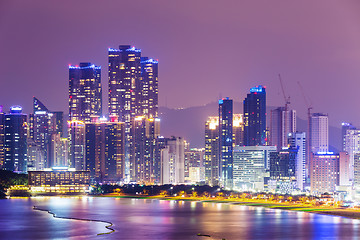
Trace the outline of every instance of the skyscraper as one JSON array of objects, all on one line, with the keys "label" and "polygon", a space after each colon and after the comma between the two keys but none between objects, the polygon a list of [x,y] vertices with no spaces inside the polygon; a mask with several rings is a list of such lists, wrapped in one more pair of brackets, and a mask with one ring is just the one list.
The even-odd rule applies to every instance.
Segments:
[{"label": "skyscraper", "polygon": [[70,149],[70,158],[69,165],[70,167],[80,171],[81,170],[85,170],[85,125],[83,121],[71,120],[73,121],[68,121],[68,134]]},{"label": "skyscraper", "polygon": [[101,67],[96,66],[90,63],[80,63],[80,66],[75,66],[69,65],[69,121],[74,121],[72,120],[79,121],[90,122],[92,114],[93,115],[101,116],[102,112],[102,98],[101,75]]},{"label": "skyscraper", "polygon": [[141,57],[141,76],[140,80],[141,92],[141,97],[140,101],[141,105],[141,114],[149,118],[154,118],[158,117],[158,62],[152,59],[145,57]]},{"label": "skyscraper", "polygon": [[250,89],[250,93],[247,96],[244,101],[244,137],[245,145],[248,146],[265,145],[266,143],[266,88],[260,85]]},{"label": "skyscraper", "polygon": [[206,184],[211,186],[215,186],[219,185],[219,180],[220,172],[219,167],[220,163],[219,158],[219,121],[219,117],[209,117],[205,124],[205,180]]},{"label": "skyscraper", "polygon": [[0,169],[2,169],[4,163],[5,157],[5,151],[4,147],[5,139],[5,113],[2,111],[3,107],[4,106],[0,105]]},{"label": "skyscraper", "polygon": [[270,145],[273,146],[277,146],[279,152],[283,147],[287,147],[288,143],[287,139],[289,133],[296,132],[296,111],[294,110],[289,110],[284,107],[279,107],[271,111],[270,120]]},{"label": "skyscraper", "polygon": [[310,145],[310,150],[312,153],[323,152],[328,152],[328,134],[329,130],[328,125],[328,116],[327,114],[317,113],[312,113],[310,119],[310,137],[309,141]]},{"label": "skyscraper", "polygon": [[90,175],[91,179],[97,182],[110,182],[115,183],[123,180],[124,176],[124,123],[107,121],[107,119],[99,119],[94,122],[86,123],[85,130],[85,141],[86,155],[85,159],[86,170],[90,171]]},{"label": "skyscraper", "polygon": [[233,114],[233,146],[243,146],[244,144],[244,123],[243,114]]},{"label": "skyscraper", "polygon": [[343,122],[342,125],[341,129],[342,135],[342,151],[346,151],[346,138],[347,130],[356,130],[356,127],[355,127],[350,123]]},{"label": "skyscraper", "polygon": [[27,172],[27,115],[22,114],[22,107],[18,106],[14,106],[10,108],[10,113],[5,115],[5,158],[4,165],[3,169],[6,170],[18,172]]},{"label": "skyscraper", "polygon": [[221,185],[228,189],[232,189],[233,185],[233,101],[228,98],[224,98],[219,100],[219,137],[220,169],[220,177]]},{"label": "skyscraper", "polygon": [[148,119],[158,117],[158,62],[151,59],[141,57],[141,50],[127,45],[120,45],[118,50],[111,48],[108,50],[109,62],[109,111],[110,115],[118,116],[119,120],[125,123],[125,147],[126,175],[132,178],[134,177],[134,153],[135,155],[134,129],[135,117],[143,116]]},{"label": "skyscraper", "polygon": [[296,182],[297,186],[300,190],[304,190],[304,185],[306,181],[307,172],[306,159],[306,133],[304,132],[292,132],[294,133],[289,133],[288,138],[288,142],[290,147],[292,148],[296,148],[297,152],[295,164]]}]

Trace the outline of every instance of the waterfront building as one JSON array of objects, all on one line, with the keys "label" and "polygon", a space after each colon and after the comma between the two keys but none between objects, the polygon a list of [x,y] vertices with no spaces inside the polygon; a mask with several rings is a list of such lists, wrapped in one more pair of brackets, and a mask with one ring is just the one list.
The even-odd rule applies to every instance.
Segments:
[{"label": "waterfront building", "polygon": [[220,174],[219,167],[220,163],[219,158],[219,117],[209,117],[205,124],[205,160],[204,164],[205,170],[205,181],[207,185],[214,186],[219,186],[219,178]]},{"label": "waterfront building", "polygon": [[244,123],[243,114],[233,114],[233,147],[238,146],[244,146]]},{"label": "waterfront building", "polygon": [[277,146],[278,151],[280,151],[283,147],[287,147],[288,145],[288,137],[289,133],[296,132],[296,111],[294,110],[288,110],[287,107],[278,107],[278,108],[271,110],[270,119],[270,139],[269,144],[272,146]]},{"label": "waterfront building", "polygon": [[85,160],[86,170],[89,171],[92,182],[109,183],[118,183],[124,179],[124,166],[125,162],[124,155],[124,122],[109,121],[106,119],[96,119],[95,121],[85,124],[85,147],[86,151],[85,156]]},{"label": "waterfront building", "polygon": [[354,152],[354,171],[353,186],[355,190],[359,192],[360,190],[360,152],[356,152],[355,154]]},{"label": "waterfront building", "polygon": [[102,116],[102,98],[101,75],[101,67],[95,65],[87,62],[82,62],[79,66],[75,66],[69,65],[69,121],[77,121],[90,122],[93,115]]},{"label": "waterfront building", "polygon": [[35,194],[84,194],[89,191],[90,183],[90,175],[89,171],[76,171],[75,169],[66,167],[55,167],[48,169],[48,168],[43,171],[28,171],[28,181],[31,192]]},{"label": "waterfront building", "polygon": [[[192,148],[190,149],[186,149],[184,155],[184,165],[185,163],[184,170],[184,175],[185,181],[187,181],[191,182],[190,177],[190,168],[198,168],[203,167],[204,161],[205,149],[203,148]],[[199,179],[205,179],[205,175],[203,176],[199,175],[199,177]],[[193,169],[195,175],[196,170],[197,172],[198,170],[197,169]],[[198,174],[203,173],[199,171]]]},{"label": "waterfront building", "polygon": [[18,106],[11,106],[9,114],[5,114],[5,124],[4,122],[5,130],[4,132],[5,136],[5,142],[4,146],[5,150],[5,158],[3,168],[5,170],[19,172],[27,172],[27,119],[27,115],[22,113],[22,107]]},{"label": "waterfront building", "polygon": [[140,86],[141,95],[140,99],[141,109],[141,114],[147,118],[158,118],[158,62],[153,59],[149,59],[148,57],[141,57],[141,65]]},{"label": "waterfront building", "polygon": [[346,144],[347,140],[346,138],[347,132],[347,130],[356,130],[356,127],[355,127],[350,123],[343,122],[341,126],[342,138],[342,151],[347,151],[346,148],[347,142]]},{"label": "waterfront building", "polygon": [[[49,111],[47,107],[37,98],[33,97],[33,113],[29,115],[29,138],[31,139],[41,148],[38,150],[43,152],[43,154],[40,154],[44,157],[43,161],[45,162],[34,164],[37,166],[47,167],[47,168],[52,166],[51,162],[53,161],[49,155],[49,150],[51,139],[51,135],[57,133],[62,134],[62,126],[63,122],[62,118],[63,116],[62,112],[58,112],[54,113]],[[43,170],[41,169],[34,169],[37,170]],[[34,145],[32,142],[32,146]]]},{"label": "waterfront building", "polygon": [[68,136],[70,148],[69,157],[70,157],[68,166],[70,166],[70,168],[74,168],[79,171],[81,170],[85,170],[85,124],[83,121],[73,120],[72,121],[68,121]]},{"label": "waterfront building", "polygon": [[271,152],[270,155],[270,180],[269,180],[272,184],[269,183],[269,189],[274,190],[277,192],[291,194],[293,190],[296,186],[296,159],[298,152],[298,147],[288,147],[281,150],[277,152]]},{"label": "waterfront building", "polygon": [[350,162],[350,174],[349,176],[351,182],[354,177],[354,173],[355,155],[358,153],[360,153],[360,130],[356,129],[347,129],[344,138],[344,151],[348,153],[349,154]]},{"label": "waterfront building", "polygon": [[304,186],[306,182],[307,170],[308,169],[306,165],[306,133],[304,132],[294,132],[288,134],[288,143],[291,148],[297,148],[298,150],[296,157],[295,166],[296,187],[301,190],[304,190]]},{"label": "waterfront building", "polygon": [[136,143],[134,141],[134,118],[141,115],[149,119],[158,117],[158,62],[152,59],[144,58],[141,57],[141,50],[127,45],[120,45],[118,49],[111,48],[108,50],[109,62],[109,113],[118,117],[120,121],[125,123],[125,154],[126,168],[125,170],[128,180],[134,180],[134,148]]},{"label": "waterfront building", "polygon": [[244,138],[245,146],[257,146],[266,145],[266,88],[260,85],[250,89],[250,93],[247,96],[244,101]]},{"label": "waterfront building", "polygon": [[255,190],[264,191],[264,178],[266,175],[266,171],[269,171],[270,152],[276,152],[276,146],[236,146],[233,153],[234,165],[233,175],[234,177],[234,190],[244,191]]},{"label": "waterfront building", "polygon": [[219,155],[220,165],[220,185],[227,189],[232,189],[233,185],[233,101],[228,98],[224,98],[219,100],[219,149],[220,157]]},{"label": "waterfront building", "polygon": [[348,152],[340,152],[339,155],[339,185],[342,186],[351,186],[352,184],[350,177],[351,176],[350,171],[352,169],[351,166],[350,156]]},{"label": "waterfront building", "polygon": [[50,165],[54,167],[68,166],[69,162],[69,142],[68,138],[65,138],[61,137],[61,133],[53,133],[51,136],[49,151],[48,155],[50,160]]},{"label": "waterfront building", "polygon": [[339,185],[339,154],[335,154],[331,152],[325,153],[319,153],[313,154],[310,163],[310,181],[311,179],[310,188],[311,194],[321,194],[326,192],[328,193],[332,193],[335,191],[335,187]]},{"label": "waterfront building", "polygon": [[164,147],[161,151],[161,185],[168,184],[182,184],[185,182],[184,175],[184,150],[185,148],[184,139],[180,137],[173,137],[169,138],[164,138]]},{"label": "waterfront building", "polygon": [[4,164],[5,156],[5,150],[4,146],[5,142],[5,113],[3,111],[3,107],[4,106],[0,105],[0,169],[2,169]]},{"label": "waterfront building", "polygon": [[317,113],[312,113],[310,119],[310,137],[309,141],[310,147],[310,152],[314,153],[321,152],[328,152],[328,138],[329,140],[328,134],[329,130],[328,125],[328,116],[327,114]]},{"label": "waterfront building", "polygon": [[27,165],[28,171],[34,171],[39,170],[39,171],[44,169],[45,162],[45,158],[44,154],[45,154],[40,144],[35,143],[33,139],[29,138],[27,140],[27,154],[28,160]]}]

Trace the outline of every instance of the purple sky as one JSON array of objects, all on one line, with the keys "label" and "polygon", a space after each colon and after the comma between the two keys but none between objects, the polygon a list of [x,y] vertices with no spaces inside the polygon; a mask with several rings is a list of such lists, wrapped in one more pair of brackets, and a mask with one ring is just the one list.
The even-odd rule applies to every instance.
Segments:
[{"label": "purple sky", "polygon": [[[329,113],[331,125],[338,125],[342,121],[349,121],[360,126],[360,112],[358,108],[360,101],[360,11],[360,1],[334,1],[330,0],[316,1],[261,0],[253,1],[193,1],[154,1],[88,1],[30,1],[6,0],[0,2],[0,102],[6,111],[12,105],[22,105],[28,114],[32,109],[32,96],[36,96],[50,109],[68,111],[68,64],[77,64],[82,61],[89,61],[102,66],[102,76],[105,93],[107,92],[107,48],[127,43],[142,49],[143,56],[148,56],[159,60],[159,98],[161,106],[176,107],[185,107],[201,105],[214,101],[220,96],[227,96],[241,102],[250,88],[258,84],[267,85],[268,105],[279,106],[284,104],[277,74],[281,73],[287,93],[291,95],[292,105],[301,117],[305,117],[306,107],[302,96],[298,88],[297,81],[301,82],[307,94],[313,102],[314,111]],[[104,93],[104,103],[108,101]]]}]

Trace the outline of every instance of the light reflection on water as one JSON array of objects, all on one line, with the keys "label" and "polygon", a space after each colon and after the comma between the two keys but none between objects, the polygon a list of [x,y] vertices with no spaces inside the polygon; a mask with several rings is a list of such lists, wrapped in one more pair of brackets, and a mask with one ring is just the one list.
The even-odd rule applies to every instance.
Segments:
[{"label": "light reflection on water", "polygon": [[[285,211],[278,209],[270,209],[259,207],[252,207],[222,203],[211,203],[180,201],[172,201],[148,199],[127,199],[92,197],[36,197],[38,198],[0,200],[0,222],[1,230],[0,239],[94,239],[199,239],[285,239],[356,239],[359,234],[359,220],[303,212]],[[96,236],[97,233],[107,232],[104,223],[88,222],[71,220],[57,219],[46,213],[32,210],[33,205],[51,210],[59,216],[103,220],[113,222],[116,231],[109,235]],[[197,236],[198,233],[211,235],[211,238]]]}]

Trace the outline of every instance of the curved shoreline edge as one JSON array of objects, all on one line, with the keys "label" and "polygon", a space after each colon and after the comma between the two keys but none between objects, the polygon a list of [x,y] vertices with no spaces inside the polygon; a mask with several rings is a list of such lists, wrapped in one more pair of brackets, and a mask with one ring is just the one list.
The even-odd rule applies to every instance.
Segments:
[{"label": "curved shoreline edge", "polygon": [[281,210],[303,212],[312,213],[332,216],[339,217],[343,217],[360,220],[360,209],[358,210],[351,209],[345,208],[326,208],[311,206],[307,206],[295,205],[276,203],[256,201],[243,201],[222,199],[206,199],[187,197],[188,198],[173,197],[153,196],[121,195],[117,195],[108,194],[104,195],[99,195],[98,197],[126,198],[143,199],[148,199],[174,201],[189,201],[211,203],[226,203],[230,204],[247,206],[252,207],[260,207],[272,209],[277,209]]},{"label": "curved shoreline edge", "polygon": [[36,210],[46,212],[51,215],[55,218],[71,220],[85,221],[94,222],[98,222],[107,224],[109,224],[104,227],[109,230],[110,230],[110,232],[102,233],[98,233],[97,236],[101,235],[110,234],[116,231],[114,230],[116,229],[110,228],[114,225],[113,224],[112,222],[104,221],[105,220],[87,219],[78,218],[68,217],[64,217],[58,216],[54,213],[49,210],[40,208],[36,206],[33,206],[33,210]]}]

